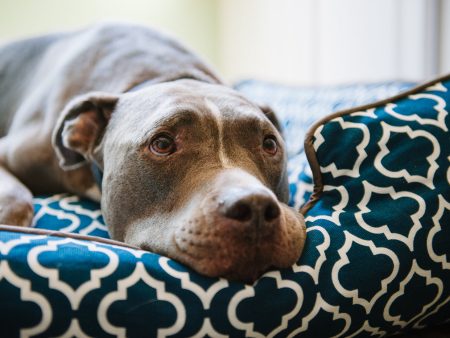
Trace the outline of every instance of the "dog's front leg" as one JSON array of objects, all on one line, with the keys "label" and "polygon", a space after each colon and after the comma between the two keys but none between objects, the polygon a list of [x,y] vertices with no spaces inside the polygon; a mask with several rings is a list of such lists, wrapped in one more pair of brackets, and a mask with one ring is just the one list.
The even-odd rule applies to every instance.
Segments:
[{"label": "dog's front leg", "polygon": [[31,225],[33,217],[33,210],[32,195],[30,191],[13,175],[5,168],[0,164],[0,224],[27,226]]}]

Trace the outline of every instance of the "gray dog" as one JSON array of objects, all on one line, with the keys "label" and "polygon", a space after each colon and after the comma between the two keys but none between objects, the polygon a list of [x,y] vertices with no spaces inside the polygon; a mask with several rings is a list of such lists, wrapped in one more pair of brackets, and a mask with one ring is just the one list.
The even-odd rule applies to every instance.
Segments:
[{"label": "gray dog", "polygon": [[33,221],[32,193],[70,192],[99,201],[112,238],[173,258],[208,276],[218,276],[250,282],[272,267],[281,268],[291,266],[300,257],[305,239],[305,228],[302,215],[284,204],[288,197],[285,147],[273,112],[259,107],[224,85],[206,64],[177,42],[148,28],[122,24],[100,24],[79,32],[50,35],[9,44],[0,49],[0,223],[27,226]]}]

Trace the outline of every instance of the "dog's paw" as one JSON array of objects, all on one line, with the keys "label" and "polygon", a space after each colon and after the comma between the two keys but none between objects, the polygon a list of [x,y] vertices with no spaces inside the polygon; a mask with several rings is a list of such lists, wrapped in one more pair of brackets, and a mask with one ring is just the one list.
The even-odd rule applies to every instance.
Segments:
[{"label": "dog's paw", "polygon": [[31,226],[34,214],[33,210],[33,206],[30,202],[18,200],[10,200],[6,201],[0,198],[0,224],[22,226]]}]

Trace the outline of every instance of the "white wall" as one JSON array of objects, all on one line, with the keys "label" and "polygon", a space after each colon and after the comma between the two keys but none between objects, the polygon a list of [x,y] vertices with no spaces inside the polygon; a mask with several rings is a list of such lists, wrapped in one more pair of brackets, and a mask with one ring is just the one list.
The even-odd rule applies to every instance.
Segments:
[{"label": "white wall", "polygon": [[379,81],[397,79],[421,81],[441,73],[450,72],[449,57],[450,34],[449,30],[450,12],[450,0],[232,0],[222,0],[220,4],[220,60],[222,68],[228,79],[238,79],[244,77],[253,77],[282,82],[313,84],[328,84],[361,81]]},{"label": "white wall", "polygon": [[220,4],[219,14],[220,54],[220,62],[222,70],[227,77],[233,79],[247,77],[257,77],[265,79],[279,79],[292,82],[313,80],[316,76],[314,67],[315,51],[314,46],[316,42],[314,34],[316,0],[276,0],[272,1],[262,0],[223,0]]},{"label": "white wall", "polygon": [[440,11],[442,13],[440,35],[440,46],[441,50],[440,55],[440,70],[450,72],[450,0],[443,0],[441,4]]}]

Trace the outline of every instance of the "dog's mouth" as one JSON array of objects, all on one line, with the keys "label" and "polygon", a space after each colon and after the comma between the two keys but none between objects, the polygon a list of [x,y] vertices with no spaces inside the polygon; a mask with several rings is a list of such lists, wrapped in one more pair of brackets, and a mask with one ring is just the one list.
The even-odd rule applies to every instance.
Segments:
[{"label": "dog's mouth", "polygon": [[211,277],[223,277],[233,281],[238,281],[250,284],[254,282],[264,273],[275,268],[288,268],[298,260],[302,251],[305,238],[305,229],[302,215],[296,214],[294,210],[284,206],[279,218],[262,228],[243,227],[241,223],[237,223],[232,220],[224,219],[217,213],[192,219],[176,230],[172,238],[174,250],[168,253],[170,257],[188,266],[203,275]]},{"label": "dog's mouth", "polygon": [[262,249],[259,245],[249,248],[241,248],[242,253],[232,252],[234,250],[227,250],[213,243],[209,243],[202,246],[199,251],[199,247],[193,247],[195,242],[191,242],[187,245],[188,240],[174,238],[174,243],[178,253],[175,259],[188,266],[203,275],[210,277],[222,277],[234,281],[238,281],[250,284],[260,277],[264,273],[274,267],[269,260],[265,259],[261,253]]},{"label": "dog's mouth", "polygon": [[298,261],[302,252],[306,234],[303,216],[297,211],[280,202],[274,192],[250,175],[244,174],[240,171],[224,171],[219,178],[213,177],[206,188],[195,191],[165,214],[155,213],[139,220],[127,227],[125,241],[151,251],[167,256],[184,264],[203,275],[211,277],[223,277],[233,281],[252,283],[264,273],[273,268],[279,269],[288,268]]}]

